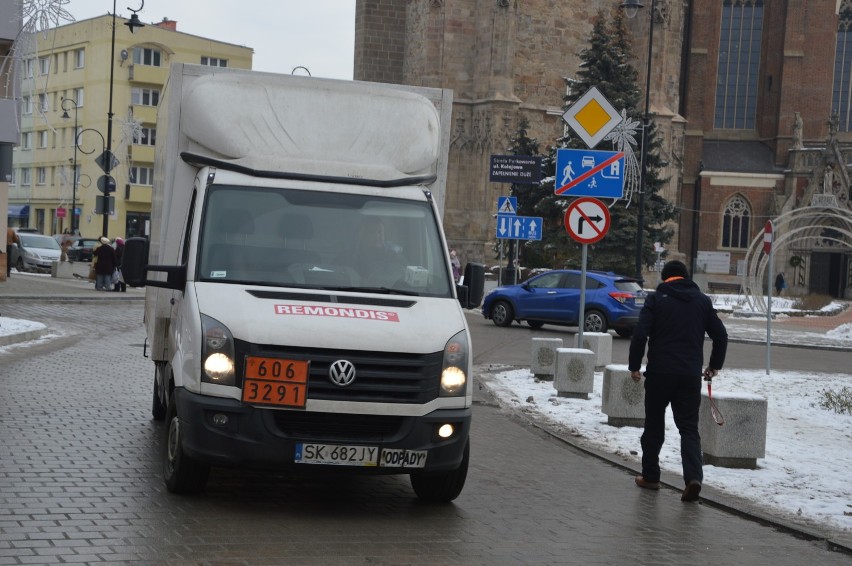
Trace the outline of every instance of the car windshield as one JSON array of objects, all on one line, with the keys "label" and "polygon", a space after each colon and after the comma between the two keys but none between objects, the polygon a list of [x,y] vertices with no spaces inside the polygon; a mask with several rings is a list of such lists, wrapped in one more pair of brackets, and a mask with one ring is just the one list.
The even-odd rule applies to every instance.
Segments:
[{"label": "car windshield", "polygon": [[57,241],[53,238],[49,236],[37,234],[19,233],[18,236],[22,247],[26,248],[49,249],[59,250],[60,247]]},{"label": "car windshield", "polygon": [[424,201],[383,197],[366,194],[341,193],[280,188],[269,189],[213,185],[208,192],[202,219],[197,280],[250,284],[411,295],[450,296],[452,282],[437,222],[430,204]]}]

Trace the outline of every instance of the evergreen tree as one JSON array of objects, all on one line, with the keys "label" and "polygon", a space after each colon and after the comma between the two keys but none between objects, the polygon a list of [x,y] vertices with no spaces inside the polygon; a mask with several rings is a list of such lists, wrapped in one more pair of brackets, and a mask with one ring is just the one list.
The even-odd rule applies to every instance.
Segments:
[{"label": "evergreen tree", "polygon": [[[575,79],[568,80],[569,91],[563,101],[565,110],[594,85],[618,110],[625,109],[627,119],[642,122],[641,95],[637,85],[638,74],[629,61],[631,44],[622,11],[616,10],[609,25],[602,10],[595,17],[588,47],[581,52],[581,64]],[[544,159],[545,181],[523,193],[525,203],[519,198],[519,208],[527,214],[544,217],[546,226],[542,242],[529,242],[524,255],[529,267],[533,259],[555,268],[562,267],[580,268],[582,246],[569,237],[564,227],[564,212],[573,199],[554,195],[556,148],[586,149],[583,141],[570,133],[565,137],[559,138]],[[638,220],[638,195],[628,203],[625,199],[605,203],[610,207],[611,223],[608,233],[602,240],[589,246],[587,268],[634,275]],[[651,266],[656,258],[652,242],[668,243],[673,231],[664,225],[676,216],[675,208],[658,194],[665,180],[658,175],[662,165],[659,155],[660,141],[652,121],[647,136],[649,145],[646,156],[645,203],[645,232],[642,254],[643,266]],[[607,150],[604,143],[595,149]],[[636,155],[641,155],[641,148],[635,148]],[[641,142],[641,129],[637,141]]]}]

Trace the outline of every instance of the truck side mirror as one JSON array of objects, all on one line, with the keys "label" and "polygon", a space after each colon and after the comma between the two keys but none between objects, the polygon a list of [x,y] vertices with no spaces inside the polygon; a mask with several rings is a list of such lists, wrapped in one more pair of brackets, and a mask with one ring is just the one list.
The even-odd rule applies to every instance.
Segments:
[{"label": "truck side mirror", "polygon": [[476,263],[469,263],[465,266],[463,278],[463,284],[457,286],[459,300],[463,308],[468,309],[479,307],[482,301],[484,293],[485,271],[485,265]]},{"label": "truck side mirror", "polygon": [[144,287],[146,282],[146,266],[148,262],[149,246],[149,242],[147,238],[141,237],[130,237],[125,242],[125,246],[122,258],[122,274],[127,285],[134,287]]}]

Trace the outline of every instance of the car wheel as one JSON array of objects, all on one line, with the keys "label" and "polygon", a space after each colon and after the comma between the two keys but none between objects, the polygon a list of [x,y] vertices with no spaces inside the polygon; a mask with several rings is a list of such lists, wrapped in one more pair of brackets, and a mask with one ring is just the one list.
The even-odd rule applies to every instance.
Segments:
[{"label": "car wheel", "polygon": [[628,338],[632,337],[634,329],[633,327],[628,327],[630,328],[619,328],[615,329],[616,334],[620,337],[624,338]]},{"label": "car wheel", "polygon": [[538,329],[542,327],[544,324],[544,322],[535,320],[528,320],[527,323],[530,327],[534,329]]},{"label": "car wheel", "polygon": [[497,301],[492,308],[491,318],[495,325],[503,327],[506,327],[511,325],[514,319],[514,314],[512,306],[506,301]]},{"label": "car wheel", "polygon": [[584,314],[584,332],[597,332],[602,333],[607,331],[607,321],[605,315],[601,312],[597,310],[590,310]]},{"label": "car wheel", "polygon": [[426,502],[441,503],[447,503],[453,501],[461,492],[465,483],[469,465],[469,440],[465,446],[462,461],[458,468],[452,471],[431,473],[427,472],[410,473],[410,480],[415,493],[419,499]]},{"label": "car wheel", "polygon": [[210,467],[192,459],[183,451],[181,429],[181,422],[177,414],[176,401],[176,396],[172,394],[166,414],[166,427],[162,453],[163,474],[166,487],[170,492],[180,494],[188,494],[197,493],[203,490],[209,477]]}]

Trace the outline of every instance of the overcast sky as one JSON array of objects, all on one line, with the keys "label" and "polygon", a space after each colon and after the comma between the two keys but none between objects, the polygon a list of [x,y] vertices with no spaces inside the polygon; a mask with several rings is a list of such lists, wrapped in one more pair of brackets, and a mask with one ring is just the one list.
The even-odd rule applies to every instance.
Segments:
[{"label": "overcast sky", "polygon": [[[353,61],[355,0],[144,0],[144,6],[138,15],[144,23],[158,22],[165,18],[177,21],[178,31],[248,47],[254,49],[253,68],[260,71],[290,73],[298,66],[307,67],[312,76],[352,80]],[[59,5],[77,20],[86,19],[113,12],[113,3],[108,0],[34,0],[39,5]],[[116,0],[116,15],[127,18],[142,4],[142,0]],[[296,74],[305,74],[300,68]]]}]

